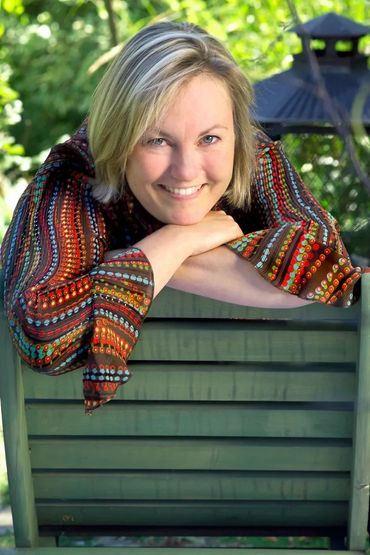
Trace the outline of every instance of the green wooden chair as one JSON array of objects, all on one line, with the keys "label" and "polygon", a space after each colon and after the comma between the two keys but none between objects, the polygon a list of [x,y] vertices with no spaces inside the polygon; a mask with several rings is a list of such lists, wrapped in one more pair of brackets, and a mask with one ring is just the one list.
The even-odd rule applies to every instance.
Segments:
[{"label": "green wooden chair", "polygon": [[[81,377],[79,370],[60,377],[41,376],[23,365],[10,342],[4,313],[1,307],[1,395],[4,433],[16,545],[9,553],[81,553],[81,548],[58,548],[58,538],[69,533],[91,536],[140,534],[187,535],[316,535],[334,538],[352,553],[364,552],[367,537],[370,461],[370,274],[363,278],[362,301],[348,310],[315,305],[293,310],[266,310],[241,307],[167,290],[156,299],[130,363],[134,376],[119,392],[118,398],[88,417],[83,413]],[[123,548],[119,553],[139,555],[163,552],[163,548]],[[202,554],[234,554],[236,549],[206,548],[196,551]],[[166,555],[197,552],[191,548],[165,548]],[[237,553],[260,554],[261,550],[240,548]],[[115,548],[89,548],[97,555]]]}]

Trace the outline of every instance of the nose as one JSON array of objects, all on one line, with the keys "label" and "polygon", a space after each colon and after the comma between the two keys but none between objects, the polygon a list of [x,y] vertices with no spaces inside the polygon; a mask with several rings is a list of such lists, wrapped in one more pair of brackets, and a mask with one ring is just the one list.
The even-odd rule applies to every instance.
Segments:
[{"label": "nose", "polygon": [[188,147],[179,147],[173,150],[170,172],[171,177],[180,182],[193,182],[199,176],[200,168],[200,164],[199,153],[196,152],[194,148]]}]

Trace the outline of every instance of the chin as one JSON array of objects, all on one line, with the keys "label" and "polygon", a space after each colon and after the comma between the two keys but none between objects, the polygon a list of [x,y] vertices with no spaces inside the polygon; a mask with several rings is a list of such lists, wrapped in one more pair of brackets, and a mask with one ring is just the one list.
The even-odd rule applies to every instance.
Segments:
[{"label": "chin", "polygon": [[183,226],[196,224],[198,223],[204,218],[205,214],[200,215],[192,214],[182,214],[180,215],[171,215],[167,217],[165,223],[175,225],[183,225]]}]

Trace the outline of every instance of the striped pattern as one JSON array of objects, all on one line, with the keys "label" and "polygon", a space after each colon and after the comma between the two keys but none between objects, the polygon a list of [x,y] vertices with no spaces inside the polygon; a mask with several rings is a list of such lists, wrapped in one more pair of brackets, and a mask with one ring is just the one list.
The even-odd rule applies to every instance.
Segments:
[{"label": "striped pattern", "polygon": [[118,386],[130,378],[126,362],[137,340],[140,328],[151,303],[153,288],[151,267],[144,254],[137,248],[126,248],[122,255],[107,263],[103,261],[107,243],[106,219],[91,194],[92,169],[83,127],[73,139],[53,150],[19,201],[14,217],[3,244],[1,253],[5,276],[5,301],[11,332],[18,350],[25,362],[40,372],[57,375],[86,364],[83,381],[86,411],[90,411],[113,397]]},{"label": "striped pattern", "polygon": [[[151,267],[143,252],[131,246],[162,225],[142,208],[127,190],[120,200],[105,206],[94,200],[91,193],[94,168],[86,140],[86,127],[82,126],[72,139],[54,148],[21,198],[2,246],[1,257],[5,279],[5,304],[12,337],[23,360],[39,372],[55,375],[70,371],[84,364],[84,393],[86,410],[90,411],[111,399],[120,385],[131,377],[126,362],[138,339],[139,332],[152,301],[153,279]],[[274,285],[301,297],[335,305],[350,305],[354,300],[354,286],[361,274],[361,268],[353,268],[338,234],[335,220],[317,204],[287,160],[280,145],[272,142],[263,134],[258,133],[257,154],[258,165],[253,188],[253,202],[250,210],[243,212],[230,208],[222,201],[219,205],[230,212],[239,223],[246,235],[228,245],[234,252],[252,262],[259,272]],[[111,248],[123,248],[123,253],[109,262],[104,262],[104,253]]]},{"label": "striped pattern", "polygon": [[[350,306],[354,300],[354,284],[360,279],[361,267],[353,268],[339,234],[338,225],[334,218],[318,204],[288,160],[280,142],[274,143],[267,139],[265,135],[259,133],[259,142],[257,152],[257,173],[254,183],[252,213],[257,213],[260,226],[227,246],[253,263],[257,270],[274,285],[290,293],[298,295],[302,298],[339,306]],[[240,220],[242,229],[246,224],[242,215]]]}]

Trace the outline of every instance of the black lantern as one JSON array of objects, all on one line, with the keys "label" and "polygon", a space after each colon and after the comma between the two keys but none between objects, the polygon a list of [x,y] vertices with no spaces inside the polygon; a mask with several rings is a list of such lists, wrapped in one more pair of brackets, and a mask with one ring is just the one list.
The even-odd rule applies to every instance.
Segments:
[{"label": "black lantern", "polygon": [[[255,119],[273,139],[281,139],[292,161],[296,166],[307,184],[321,203],[340,221],[347,246],[357,264],[370,264],[370,195],[362,175],[370,175],[370,153],[368,133],[370,129],[370,72],[368,68],[368,57],[359,52],[359,39],[370,33],[370,28],[333,13],[329,13],[294,27],[290,31],[297,33],[302,40],[303,50],[294,56],[292,67],[255,84]],[[351,137],[352,152],[348,147],[348,137]]]},{"label": "black lantern", "polygon": [[[297,33],[303,44],[302,52],[295,55],[292,68],[255,84],[256,105],[256,119],[274,135],[292,132],[328,132],[328,127],[335,131],[338,126],[351,123],[361,124],[370,131],[370,74],[367,57],[358,50],[359,39],[370,33],[370,28],[334,13],[328,13],[304,24],[293,27],[290,31]],[[320,40],[323,48],[314,48],[311,43],[315,40]],[[336,47],[345,41],[349,47],[344,51]]]}]

